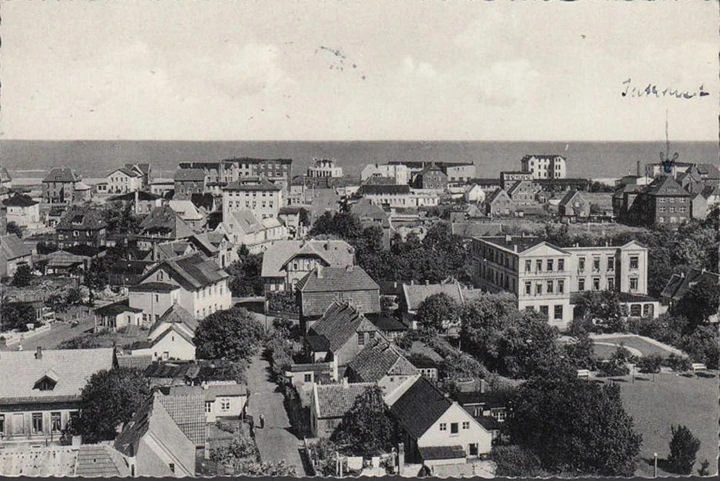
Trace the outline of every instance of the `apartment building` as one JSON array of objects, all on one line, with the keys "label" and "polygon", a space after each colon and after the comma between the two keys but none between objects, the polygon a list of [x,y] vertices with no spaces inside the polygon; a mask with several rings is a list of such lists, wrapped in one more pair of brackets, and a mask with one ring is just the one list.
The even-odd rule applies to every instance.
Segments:
[{"label": "apartment building", "polygon": [[279,211],[282,206],[282,190],[280,186],[263,177],[250,177],[228,184],[223,190],[223,206],[222,210],[223,214],[223,219],[230,219],[232,213],[244,210],[249,210],[259,219],[264,219],[268,217],[277,217]]},{"label": "apartment building", "polygon": [[533,309],[547,316],[549,324],[565,329],[573,318],[573,308],[571,294],[588,290],[611,290],[638,295],[647,295],[647,248],[634,241],[621,246],[582,247],[577,245],[573,247],[561,248],[533,237],[476,237],[472,239],[471,252],[475,260],[474,273],[477,285],[492,291],[509,291],[517,296],[519,309]]},{"label": "apartment building", "polygon": [[343,168],[337,165],[335,159],[326,159],[314,159],[314,165],[307,168],[307,177],[325,178],[327,177],[334,178],[343,177]]},{"label": "apartment building", "polygon": [[566,160],[563,156],[555,155],[526,155],[521,160],[521,170],[527,173],[531,173],[534,179],[561,179],[567,177]]},{"label": "apartment building", "polygon": [[361,179],[364,183],[368,179],[374,177],[380,177],[393,178],[396,184],[401,185],[408,184],[410,177],[408,166],[401,164],[380,164],[376,163],[366,165],[361,172]]}]

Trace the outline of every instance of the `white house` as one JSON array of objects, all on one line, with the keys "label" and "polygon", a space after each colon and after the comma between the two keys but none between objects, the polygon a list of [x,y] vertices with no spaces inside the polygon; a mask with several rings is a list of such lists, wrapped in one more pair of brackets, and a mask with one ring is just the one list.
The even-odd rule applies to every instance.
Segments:
[{"label": "white house", "polygon": [[106,178],[107,188],[107,192],[111,194],[120,194],[138,191],[143,188],[143,181],[144,177],[142,172],[138,169],[130,167],[121,167],[111,172]]},{"label": "white house", "polygon": [[243,415],[248,399],[248,393],[247,388],[244,384],[230,383],[223,383],[221,384],[207,384],[202,386],[205,394],[205,410],[207,423],[215,423],[218,418],[228,418],[237,419]]},{"label": "white house", "polygon": [[23,194],[17,193],[10,198],[3,200],[3,204],[6,210],[7,223],[13,222],[20,227],[31,228],[37,227],[41,225],[39,207],[39,203],[35,201],[30,197]]},{"label": "white house", "polygon": [[485,198],[485,192],[480,186],[476,184],[471,185],[466,187],[463,193],[463,197],[466,203],[480,203],[484,202]]},{"label": "white house", "polygon": [[394,178],[395,184],[399,185],[408,184],[410,177],[409,171],[407,166],[403,164],[380,164],[376,163],[374,164],[369,164],[364,167],[361,173],[361,180],[364,181],[373,176]]},{"label": "white house", "polygon": [[187,223],[190,227],[196,231],[201,231],[206,222],[206,216],[189,200],[171,200],[167,202],[171,209],[176,212],[181,219]]},{"label": "white house", "polygon": [[143,324],[148,326],[155,322],[176,303],[199,320],[214,312],[229,309],[231,305],[231,294],[227,285],[228,273],[219,267],[217,263],[196,253],[190,256],[163,261],[151,269],[138,284],[129,288],[129,301],[130,307],[141,309],[143,313]]},{"label": "white house", "polygon": [[428,466],[466,463],[468,460],[490,452],[492,445],[492,434],[456,402],[451,401],[447,396],[424,377],[420,377],[396,399],[386,401],[390,406],[390,413],[397,420],[405,447],[406,460],[420,462]]},{"label": "white house", "polygon": [[246,178],[231,183],[224,187],[222,196],[223,204],[223,220],[228,219],[231,213],[242,210],[251,210],[255,216],[261,219],[268,217],[277,217],[279,210],[282,206],[283,195],[281,187],[263,177],[257,178]]},{"label": "white house", "polygon": [[288,235],[287,227],[280,222],[276,217],[267,217],[262,219],[258,219],[251,210],[245,209],[229,213],[228,217],[224,219],[222,223],[218,225],[216,232],[221,232],[226,234],[231,243],[238,247],[244,245],[248,248],[249,252],[254,254],[266,250],[270,245],[276,241],[287,239]]}]

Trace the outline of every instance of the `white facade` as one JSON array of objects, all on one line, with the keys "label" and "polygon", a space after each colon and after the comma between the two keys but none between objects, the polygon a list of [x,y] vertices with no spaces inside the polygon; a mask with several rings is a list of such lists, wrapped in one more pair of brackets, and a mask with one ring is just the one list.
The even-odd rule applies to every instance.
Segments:
[{"label": "white facade", "polygon": [[463,197],[465,202],[470,203],[480,203],[484,202],[486,196],[485,192],[481,187],[476,184],[473,184],[465,189],[463,193]]},{"label": "white facade", "polygon": [[412,190],[408,193],[395,193],[389,192],[378,194],[364,194],[363,197],[366,198],[375,205],[388,205],[394,208],[411,208],[431,206],[437,206],[439,203],[439,198],[438,191],[432,190],[425,190],[417,189]]},{"label": "white facade", "polygon": [[21,227],[33,228],[41,225],[39,208],[39,204],[37,203],[30,206],[7,206],[7,223],[14,222]]},{"label": "white facade", "polygon": [[542,155],[536,156],[525,156],[521,161],[522,171],[532,173],[534,179],[557,179],[566,178],[567,174],[566,169],[566,159],[561,156],[548,156]]},{"label": "white facade", "polygon": [[228,219],[231,213],[242,210],[250,210],[259,220],[268,217],[277,217],[279,210],[282,206],[282,191],[278,188],[263,188],[258,186],[257,188],[249,188],[241,185],[236,188],[230,187],[226,187],[222,194],[223,209],[222,207],[223,219]]},{"label": "white facade", "polygon": [[107,189],[108,193],[115,194],[120,194],[142,190],[143,184],[143,178],[140,174],[130,175],[122,169],[118,169],[108,175],[106,180],[108,188]]},{"label": "white facade", "polygon": [[370,177],[375,176],[395,178],[395,184],[400,185],[408,184],[410,177],[409,171],[407,166],[402,164],[368,164],[363,169],[361,173],[361,180],[364,181]]},{"label": "white facade", "polygon": [[215,423],[218,418],[229,418],[238,419],[243,413],[247,400],[247,396],[243,395],[219,395],[214,399],[205,401],[205,410],[207,423]]},{"label": "white facade", "polygon": [[307,177],[324,177],[335,178],[344,176],[342,167],[337,166],[334,159],[314,159],[314,165],[307,168]]},{"label": "white facade", "polygon": [[486,454],[490,452],[492,447],[492,434],[481,425],[466,411],[454,401],[447,410],[417,441],[418,448],[446,446],[462,446],[469,457],[476,457],[481,454]]},{"label": "white facade", "polygon": [[129,307],[142,310],[142,321],[143,325],[148,327],[158,320],[170,307],[178,302],[180,295],[180,287],[178,286],[172,290],[156,290],[150,291],[130,289],[129,296]]}]

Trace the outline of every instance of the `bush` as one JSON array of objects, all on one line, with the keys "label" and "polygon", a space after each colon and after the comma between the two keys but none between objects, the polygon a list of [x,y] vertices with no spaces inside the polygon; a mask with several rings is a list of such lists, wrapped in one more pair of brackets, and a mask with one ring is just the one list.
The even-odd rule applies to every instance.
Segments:
[{"label": "bush", "polygon": [[671,354],[664,360],[663,365],[668,367],[677,372],[682,372],[690,370],[692,366],[692,363],[689,358],[683,356],[679,356],[673,353]]},{"label": "bush", "polygon": [[697,453],[700,447],[700,440],[695,437],[689,429],[685,426],[671,426],[672,436],[670,443],[670,454],[667,459],[670,469],[677,474],[691,474]]},{"label": "bush", "polygon": [[549,475],[542,468],[540,460],[531,450],[515,445],[509,446],[498,446],[494,447],[491,454],[491,458],[497,465],[495,476],[502,477],[544,477]]},{"label": "bush", "polygon": [[626,364],[617,360],[610,359],[608,360],[601,361],[598,365],[599,376],[606,377],[623,376],[628,375],[630,371]]},{"label": "bush", "polygon": [[659,373],[663,362],[663,357],[656,353],[640,358],[637,363],[637,367],[641,373]]},{"label": "bush", "polygon": [[22,265],[18,266],[12,280],[12,285],[18,287],[24,287],[29,286],[31,282],[33,277],[31,269],[26,263]]},{"label": "bush", "polygon": [[296,295],[291,291],[279,291],[277,292],[271,292],[267,294],[268,306],[270,311],[279,312],[299,313],[299,308],[296,303]]}]

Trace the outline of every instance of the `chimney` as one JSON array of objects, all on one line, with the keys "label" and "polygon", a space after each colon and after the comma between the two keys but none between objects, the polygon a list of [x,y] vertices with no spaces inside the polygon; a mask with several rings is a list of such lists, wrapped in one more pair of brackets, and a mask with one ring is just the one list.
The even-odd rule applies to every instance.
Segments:
[{"label": "chimney", "polygon": [[323,278],[323,267],[322,265],[318,265],[316,269],[317,273],[317,277],[320,279],[321,278]]},{"label": "chimney", "polygon": [[345,376],[342,380],[342,385],[344,389],[347,389],[349,385],[348,382],[348,378],[346,377]]},{"label": "chimney", "polygon": [[481,379],[479,385],[480,383],[480,393],[483,394],[486,392],[486,381],[483,379]]},{"label": "chimney", "polygon": [[36,359],[42,359],[42,348],[41,346],[37,346],[35,356]]},{"label": "chimney", "polygon": [[518,247],[517,245],[513,245],[513,250],[516,254],[518,251]]},{"label": "chimney", "polygon": [[402,442],[398,444],[398,474],[401,475],[403,474],[403,469],[405,462],[405,453],[404,442],[403,444]]},{"label": "chimney", "polygon": [[508,244],[509,243],[512,241],[512,236],[508,234],[508,235],[505,236],[505,240]]}]

